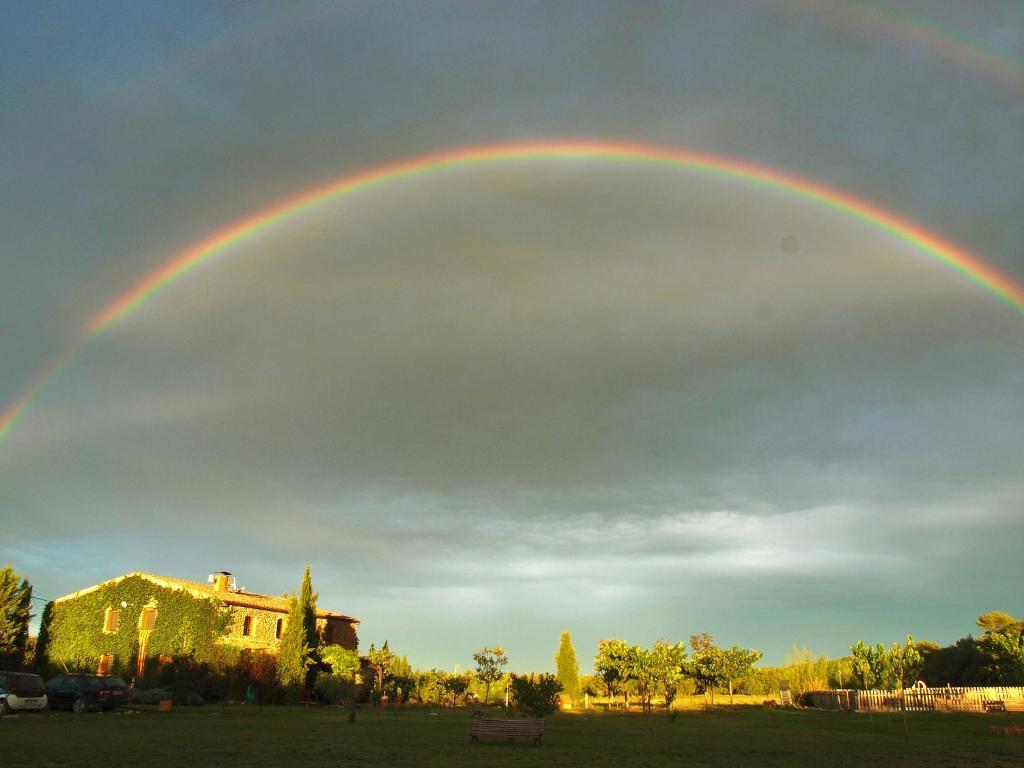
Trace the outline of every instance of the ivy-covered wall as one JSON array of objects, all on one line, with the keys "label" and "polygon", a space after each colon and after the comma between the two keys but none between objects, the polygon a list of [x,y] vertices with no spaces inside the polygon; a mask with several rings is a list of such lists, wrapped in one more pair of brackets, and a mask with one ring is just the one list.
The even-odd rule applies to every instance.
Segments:
[{"label": "ivy-covered wall", "polygon": [[[156,604],[156,621],[148,640],[147,657],[188,655],[199,661],[212,661],[216,656],[216,639],[223,635],[229,615],[216,601],[195,597],[187,592],[162,587],[137,576],[130,576],[77,597],[49,604],[44,615],[45,628],[41,635],[46,647],[39,650],[51,670],[66,668],[70,671],[95,672],[102,654],[113,654],[113,673],[128,677],[134,675],[138,650],[141,613],[146,606]],[[107,608],[120,609],[118,628],[112,634],[104,631],[105,612]]]}]

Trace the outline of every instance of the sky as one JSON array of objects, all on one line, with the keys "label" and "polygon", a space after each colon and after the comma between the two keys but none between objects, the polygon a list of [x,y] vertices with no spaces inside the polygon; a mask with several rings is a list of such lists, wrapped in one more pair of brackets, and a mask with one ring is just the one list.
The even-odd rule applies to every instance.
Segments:
[{"label": "sky", "polygon": [[1024,6],[1014,0],[965,3],[781,0],[660,3],[578,2],[40,3],[0,2],[0,411],[44,381],[0,443],[0,555],[49,599],[136,569],[193,580],[226,569],[252,592],[296,590],[308,563],[323,607],[360,617],[360,648],[386,641],[418,668],[468,666],[476,648],[504,645],[514,670],[551,670],[561,630],[570,629],[585,672],[601,637],[646,644],[710,631],[721,644],[757,647],[776,664],[796,645],[840,657],[854,641],[956,640],[988,609],[1022,615],[1019,543],[1024,532],[1024,315],[887,230],[789,189],[694,169],[606,156],[497,158],[383,181],[287,216],[165,284],[115,323],[89,334],[89,322],[161,266],[230,224],[326,181],[426,154],[510,142],[577,140],[624,142],[717,155],[829,187],[915,224],[1024,285]]}]

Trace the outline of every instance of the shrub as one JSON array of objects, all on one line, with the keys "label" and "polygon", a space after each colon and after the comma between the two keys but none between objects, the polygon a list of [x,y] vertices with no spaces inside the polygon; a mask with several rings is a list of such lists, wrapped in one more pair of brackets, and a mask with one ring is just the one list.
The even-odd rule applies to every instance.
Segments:
[{"label": "shrub", "polygon": [[515,701],[519,710],[533,717],[544,717],[554,712],[557,708],[557,694],[562,691],[562,684],[553,674],[545,674],[535,675],[512,675],[511,683]]},{"label": "shrub", "polygon": [[314,686],[314,690],[319,701],[326,704],[338,705],[347,702],[353,701],[356,695],[358,687],[351,677],[331,674],[322,674],[317,677]]}]

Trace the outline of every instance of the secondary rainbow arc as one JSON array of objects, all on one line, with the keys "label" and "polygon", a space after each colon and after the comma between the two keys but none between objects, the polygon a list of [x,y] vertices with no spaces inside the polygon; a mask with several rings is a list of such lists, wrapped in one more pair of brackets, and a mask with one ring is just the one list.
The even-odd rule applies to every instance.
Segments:
[{"label": "secondary rainbow arc", "polygon": [[179,253],[131,287],[94,316],[81,331],[74,344],[50,361],[32,380],[25,390],[0,415],[0,440],[6,437],[40,391],[72,360],[88,340],[118,322],[164,286],[243,241],[296,214],[347,194],[387,182],[394,182],[440,169],[484,163],[526,159],[573,158],[634,161],[703,172],[788,192],[800,198],[834,209],[886,232],[988,291],[1024,317],[1024,287],[962,248],[931,233],[918,224],[843,191],[780,170],[730,157],[669,147],[636,143],[589,140],[548,140],[485,145],[426,154],[348,174],[302,192],[234,222]]}]

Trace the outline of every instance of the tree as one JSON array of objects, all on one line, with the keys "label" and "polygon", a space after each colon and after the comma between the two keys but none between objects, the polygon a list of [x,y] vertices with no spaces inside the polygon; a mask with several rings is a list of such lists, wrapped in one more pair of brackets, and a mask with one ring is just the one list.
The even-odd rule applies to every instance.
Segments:
[{"label": "tree", "polygon": [[863,688],[878,688],[883,690],[904,689],[915,681],[922,667],[923,660],[912,637],[908,636],[903,644],[895,643],[888,649],[881,643],[871,646],[859,641],[850,648],[853,658],[853,673]]},{"label": "tree", "polygon": [[557,708],[556,696],[562,689],[562,684],[556,676],[546,673],[537,675],[511,675],[511,683],[515,701],[518,708],[527,715],[540,718],[552,714]]},{"label": "tree", "polygon": [[562,631],[559,650],[555,656],[556,670],[556,675],[562,686],[562,690],[575,702],[580,698],[580,687],[579,666],[569,631]]},{"label": "tree", "polygon": [[395,654],[389,651],[387,639],[379,651],[371,644],[370,649],[367,655],[367,665],[374,673],[374,691],[382,691],[384,684],[390,673],[391,667],[397,658]]},{"label": "tree", "polygon": [[485,686],[485,706],[489,703],[490,686],[502,676],[504,667],[508,665],[509,661],[502,647],[484,647],[473,654],[473,658],[476,663],[475,675]]},{"label": "tree", "polygon": [[764,655],[755,649],[745,649],[734,647],[722,651],[722,671],[728,683],[730,700],[730,706],[733,706],[733,681],[751,675],[752,666]]},{"label": "tree", "polygon": [[[694,680],[698,691],[704,694],[706,704],[714,705],[714,691],[715,687],[725,681],[724,656],[722,650],[714,645],[713,636],[708,633],[703,633],[699,635],[691,635],[690,642],[692,651],[690,659],[686,664],[684,669],[686,676]],[[710,693],[710,703],[708,698]]]},{"label": "tree", "polygon": [[293,593],[289,598],[289,614],[278,646],[277,677],[280,684],[284,687],[290,698],[300,698],[306,681],[307,671],[313,663],[311,647],[307,643],[304,622],[305,610],[299,599]]},{"label": "tree", "polygon": [[360,668],[360,661],[357,651],[350,650],[340,645],[331,645],[320,646],[319,655],[322,663],[331,668],[331,674],[341,677],[353,678]]},{"label": "tree", "polygon": [[302,625],[306,644],[314,651],[319,645],[319,638],[316,625],[317,613],[317,600],[319,595],[313,592],[310,566],[306,565],[300,591],[299,600],[302,610]]},{"label": "tree", "polygon": [[446,672],[436,668],[427,671],[417,673],[417,691],[421,702],[433,702],[440,705],[448,692],[447,680],[448,676]]},{"label": "tree", "polygon": [[317,630],[317,604],[318,594],[313,592],[310,566],[306,565],[298,599],[302,610],[302,627],[305,645],[310,649],[310,663],[307,667],[306,678],[304,682],[306,691],[312,689],[315,683],[317,668],[315,664],[319,642],[319,636]]},{"label": "tree", "polygon": [[617,639],[601,639],[599,643],[594,665],[595,672],[601,677],[607,689],[609,698],[612,699],[627,679],[627,666],[629,647],[625,641]]},{"label": "tree", "polygon": [[920,677],[929,687],[939,687],[947,685],[962,686],[989,685],[992,681],[990,671],[987,666],[990,659],[981,649],[977,640],[969,635],[948,646],[940,647],[936,644],[925,641],[919,641],[916,647],[924,660]]},{"label": "tree", "polygon": [[642,708],[646,712],[650,711],[650,704],[653,693],[654,679],[651,652],[638,645],[627,648],[622,667],[623,679],[635,683],[637,693],[640,699]]},{"label": "tree", "polygon": [[671,709],[682,679],[686,659],[686,655],[683,642],[673,644],[669,641],[659,639],[650,652],[650,661],[655,685],[660,687],[664,693],[666,709]]},{"label": "tree", "polygon": [[908,635],[903,644],[894,643],[888,651],[888,665],[891,670],[894,679],[901,691],[911,686],[917,679],[923,664],[922,657],[912,637]]},{"label": "tree", "polygon": [[17,667],[23,663],[31,611],[32,588],[27,579],[20,579],[10,565],[5,565],[0,571],[0,660],[4,666]]},{"label": "tree", "polygon": [[1010,632],[1019,634],[1024,628],[1024,622],[1018,621],[1008,614],[1001,611],[993,611],[982,614],[975,623],[987,633],[1003,633]]},{"label": "tree", "polygon": [[884,662],[884,646],[880,643],[875,646],[866,645],[862,640],[858,640],[850,649],[853,661],[852,672],[861,689],[882,688],[885,675]]},{"label": "tree", "polygon": [[405,654],[400,658],[396,656],[389,669],[389,674],[394,690],[395,701],[406,701],[416,683],[415,678],[412,668]]},{"label": "tree", "polygon": [[1018,621],[1008,614],[1001,612],[992,612],[981,615],[976,623],[986,631],[977,642],[978,648],[984,658],[983,664],[988,678],[998,685],[1019,685],[1024,683],[1024,620]]},{"label": "tree", "polygon": [[468,673],[457,675],[447,675],[444,680],[444,687],[447,693],[451,695],[451,706],[455,708],[458,697],[464,696],[470,685],[472,678]]}]

